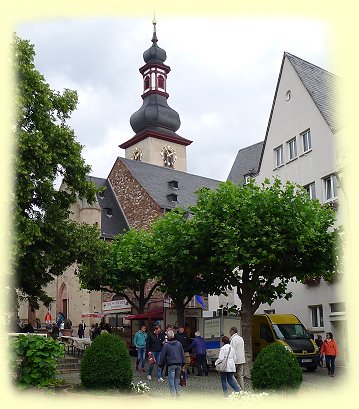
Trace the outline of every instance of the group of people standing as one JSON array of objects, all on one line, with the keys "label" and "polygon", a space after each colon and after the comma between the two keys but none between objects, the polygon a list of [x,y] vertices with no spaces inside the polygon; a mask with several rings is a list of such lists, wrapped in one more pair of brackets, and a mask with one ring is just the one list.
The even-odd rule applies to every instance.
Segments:
[{"label": "group of people standing", "polygon": [[[198,330],[195,334],[193,341],[183,327],[178,328],[170,326],[166,328],[166,331],[162,331],[160,325],[155,325],[153,332],[147,333],[146,326],[142,326],[136,333],[134,337],[134,344],[137,350],[136,370],[145,372],[146,355],[149,363],[147,379],[152,380],[153,367],[157,364],[157,376],[158,382],[164,382],[164,376],[168,377],[169,390],[172,396],[179,396],[180,377],[181,371],[187,377],[189,373],[188,369],[191,361],[190,351],[194,350],[196,356],[197,376],[208,376],[208,368],[206,358],[206,348],[205,341]],[[229,332],[230,338],[226,336],[222,337],[223,346],[220,350],[219,357],[215,364],[225,359],[226,363],[225,371],[221,373],[221,380],[223,392],[226,396],[228,392],[227,382],[232,387],[235,392],[245,388],[243,379],[245,359],[243,338],[237,332],[237,327],[232,327]]]},{"label": "group of people standing", "polygon": [[93,324],[92,324],[89,330],[89,336],[91,341],[93,340],[99,335],[103,333],[112,333],[112,328],[109,323],[104,323],[102,320],[100,324],[97,323]]}]

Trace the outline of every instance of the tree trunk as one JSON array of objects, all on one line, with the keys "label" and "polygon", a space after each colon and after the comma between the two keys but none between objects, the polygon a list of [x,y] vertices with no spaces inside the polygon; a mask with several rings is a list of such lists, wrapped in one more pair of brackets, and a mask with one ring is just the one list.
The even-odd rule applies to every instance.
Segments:
[{"label": "tree trunk", "polygon": [[176,300],[175,303],[176,310],[177,314],[177,318],[178,328],[182,326],[183,327],[184,327],[185,319],[184,314],[185,310],[185,306],[183,300]]},{"label": "tree trunk", "polygon": [[252,304],[252,298],[251,294],[243,294],[247,291],[244,289],[241,299],[242,303],[241,310],[241,317],[242,333],[244,341],[246,365],[245,366],[245,376],[250,379],[250,372],[252,365],[252,334],[253,316],[254,312]]},{"label": "tree trunk", "polygon": [[145,300],[140,298],[138,301],[139,304],[137,309],[137,313],[139,314],[143,314],[145,311],[146,302],[148,301]]}]

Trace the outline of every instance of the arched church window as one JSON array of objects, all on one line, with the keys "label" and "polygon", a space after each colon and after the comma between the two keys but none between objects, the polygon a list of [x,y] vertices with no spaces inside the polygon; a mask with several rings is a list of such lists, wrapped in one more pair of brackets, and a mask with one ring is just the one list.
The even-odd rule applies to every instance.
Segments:
[{"label": "arched church window", "polygon": [[165,89],[165,81],[163,76],[161,75],[159,75],[158,78],[158,87],[164,89]]}]

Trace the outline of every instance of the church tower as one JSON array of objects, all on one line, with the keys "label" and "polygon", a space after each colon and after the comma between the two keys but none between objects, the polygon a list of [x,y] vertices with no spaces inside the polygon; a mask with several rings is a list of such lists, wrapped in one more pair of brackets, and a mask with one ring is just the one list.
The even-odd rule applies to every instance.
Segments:
[{"label": "church tower", "polygon": [[167,59],[166,52],[157,45],[158,40],[156,33],[156,22],[154,19],[153,24],[153,29],[152,46],[144,52],[143,56],[145,63],[139,70],[143,78],[143,93],[142,95],[143,103],[140,109],[131,115],[130,122],[132,128],[135,133],[133,137],[120,145],[125,151],[126,158],[183,171],[187,171],[186,158],[186,147],[193,142],[180,136],[176,132],[180,126],[180,118],[178,113],[167,105],[167,100],[169,96],[167,92],[167,77],[171,68],[163,63]]}]

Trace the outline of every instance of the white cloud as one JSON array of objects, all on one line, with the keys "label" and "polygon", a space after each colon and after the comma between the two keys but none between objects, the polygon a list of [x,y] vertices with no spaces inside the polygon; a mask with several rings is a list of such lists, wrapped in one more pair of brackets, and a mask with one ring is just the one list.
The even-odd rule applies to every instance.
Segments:
[{"label": "white cloud", "polygon": [[[187,149],[188,171],[215,179],[225,179],[239,149],[264,139],[268,119],[283,54],[287,51],[329,70],[329,28],[320,20],[280,17],[221,18],[157,17],[158,45],[167,51],[166,63],[172,68],[168,78],[169,105],[179,113],[182,124],[177,134],[194,141]],[[134,135],[129,123],[130,115],[142,106],[142,77],[138,70],[144,64],[142,53],[151,46],[152,28],[151,20],[139,18],[105,19],[67,19],[44,22],[37,21],[19,27],[18,34],[35,44],[37,66],[53,89],[61,90],[65,87],[78,90],[79,105],[70,122],[81,144],[85,145],[84,154],[86,161],[92,166],[94,175],[101,177],[107,176],[115,158],[125,153],[117,146]]]}]

